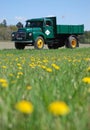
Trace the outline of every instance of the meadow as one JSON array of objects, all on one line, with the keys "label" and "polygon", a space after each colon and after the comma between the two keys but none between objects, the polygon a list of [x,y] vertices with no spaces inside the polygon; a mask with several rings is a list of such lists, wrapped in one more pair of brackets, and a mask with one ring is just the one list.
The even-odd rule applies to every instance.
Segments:
[{"label": "meadow", "polygon": [[86,48],[68,49],[64,48],[56,50],[47,50],[49,49],[39,50],[29,49],[23,50],[17,50],[13,49],[9,50],[0,50],[0,130],[90,130],[90,47]]}]

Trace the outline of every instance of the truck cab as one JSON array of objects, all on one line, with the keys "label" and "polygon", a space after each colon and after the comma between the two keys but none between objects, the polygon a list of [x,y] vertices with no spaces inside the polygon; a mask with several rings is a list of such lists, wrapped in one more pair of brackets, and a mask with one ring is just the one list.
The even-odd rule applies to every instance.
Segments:
[{"label": "truck cab", "polygon": [[[66,45],[66,47],[69,47],[69,45],[67,45],[67,41],[69,41],[69,36],[70,36],[74,37],[72,39],[76,42],[72,42],[75,44],[73,47],[78,45],[78,41],[77,38],[75,38],[79,33],[82,34],[83,30],[83,29],[78,33],[77,31],[76,33],[74,27],[70,26],[71,27],[67,26],[69,27],[66,26],[56,25],[56,17],[46,17],[44,18],[28,19],[26,22],[26,23],[25,27],[21,28],[18,29],[17,32],[13,32],[11,36],[12,37],[12,41],[16,42],[15,43],[15,48],[18,49],[24,49],[26,45],[27,46],[34,46],[35,49],[41,49],[43,48],[45,44],[47,44],[49,49],[55,49],[62,46]],[[77,27],[75,28],[79,28],[81,27]],[[64,29],[65,31],[63,34]],[[74,30],[73,32],[71,31]],[[70,29],[70,33],[69,31]]]},{"label": "truck cab", "polygon": [[52,20],[50,19],[34,19],[26,21],[26,26],[24,27],[29,28],[37,28],[40,32],[39,28],[40,28],[43,34],[41,35],[45,35],[46,38],[53,38],[54,36],[54,30],[52,29],[54,29]]}]

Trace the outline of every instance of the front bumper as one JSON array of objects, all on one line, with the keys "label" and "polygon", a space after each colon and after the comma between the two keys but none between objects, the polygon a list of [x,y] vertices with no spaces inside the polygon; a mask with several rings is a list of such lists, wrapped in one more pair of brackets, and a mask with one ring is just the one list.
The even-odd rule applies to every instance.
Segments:
[{"label": "front bumper", "polygon": [[11,40],[18,43],[32,43],[33,45],[33,40],[25,41],[15,40]]}]

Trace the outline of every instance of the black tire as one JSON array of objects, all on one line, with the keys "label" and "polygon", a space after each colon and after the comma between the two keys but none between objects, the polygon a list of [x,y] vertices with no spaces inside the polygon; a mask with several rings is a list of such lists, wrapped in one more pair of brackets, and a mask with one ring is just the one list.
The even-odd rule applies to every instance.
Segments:
[{"label": "black tire", "polygon": [[77,47],[78,46],[78,42],[77,38],[73,36],[69,36],[69,37],[66,43],[66,47],[69,48],[73,49]]},{"label": "black tire", "polygon": [[21,43],[15,42],[15,48],[18,49],[24,49],[25,47],[25,45]]},{"label": "black tire", "polygon": [[69,48],[68,39],[65,41],[65,47],[68,48]]},{"label": "black tire", "polygon": [[34,46],[35,49],[40,49],[38,50],[43,49],[45,43],[44,39],[40,36],[38,37],[37,37],[35,41]]}]

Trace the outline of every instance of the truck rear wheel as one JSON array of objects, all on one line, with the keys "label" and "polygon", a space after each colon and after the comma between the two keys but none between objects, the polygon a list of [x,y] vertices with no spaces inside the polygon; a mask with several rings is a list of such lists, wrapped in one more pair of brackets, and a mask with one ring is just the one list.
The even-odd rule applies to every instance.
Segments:
[{"label": "truck rear wheel", "polygon": [[24,49],[25,47],[25,45],[21,43],[15,42],[15,48],[18,49]]},{"label": "truck rear wheel", "polygon": [[66,47],[74,49],[75,48],[78,46],[78,42],[76,38],[73,36],[69,36]]},{"label": "truck rear wheel", "polygon": [[37,38],[34,44],[34,48],[37,49],[43,49],[45,43],[43,38],[41,36],[37,37]]}]

